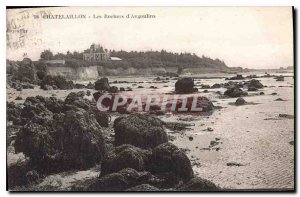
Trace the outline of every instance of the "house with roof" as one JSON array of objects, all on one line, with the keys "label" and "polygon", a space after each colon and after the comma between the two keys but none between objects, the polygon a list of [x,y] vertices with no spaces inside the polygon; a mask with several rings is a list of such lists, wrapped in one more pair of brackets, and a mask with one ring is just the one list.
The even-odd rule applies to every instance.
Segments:
[{"label": "house with roof", "polygon": [[110,60],[110,54],[108,50],[103,48],[100,44],[92,44],[89,49],[84,50],[83,56],[83,60],[88,61],[94,62],[98,62]]}]

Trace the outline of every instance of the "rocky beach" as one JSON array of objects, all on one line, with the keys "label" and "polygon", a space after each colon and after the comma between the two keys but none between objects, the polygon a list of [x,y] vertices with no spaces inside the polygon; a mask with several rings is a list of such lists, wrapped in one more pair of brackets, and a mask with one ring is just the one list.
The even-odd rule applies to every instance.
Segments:
[{"label": "rocky beach", "polygon": [[[294,188],[294,78],[293,73],[272,73],[268,74],[256,72],[237,75],[220,73],[173,77],[167,76],[110,76],[96,80],[82,81],[68,81],[62,77],[44,76],[36,84],[22,79],[16,80],[8,76],[7,91],[7,162],[9,190],[20,191],[184,191],[250,190],[266,190],[270,189],[287,190]],[[108,93],[130,95],[169,95],[184,94],[190,96],[196,95],[207,98],[208,103],[199,103],[206,110],[198,113],[187,113],[165,112],[157,108],[145,113],[127,112],[122,111],[101,113],[97,111],[95,97],[99,93],[104,94]]]}]

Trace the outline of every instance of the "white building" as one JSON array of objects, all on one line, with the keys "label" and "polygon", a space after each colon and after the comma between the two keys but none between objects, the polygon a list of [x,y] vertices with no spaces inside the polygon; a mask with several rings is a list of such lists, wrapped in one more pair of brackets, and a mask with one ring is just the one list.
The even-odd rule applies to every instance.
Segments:
[{"label": "white building", "polygon": [[108,50],[103,48],[103,47],[98,44],[99,45],[93,44],[92,44],[89,49],[85,50],[83,54],[83,60],[88,61],[93,61],[97,62],[110,60],[110,54]]}]

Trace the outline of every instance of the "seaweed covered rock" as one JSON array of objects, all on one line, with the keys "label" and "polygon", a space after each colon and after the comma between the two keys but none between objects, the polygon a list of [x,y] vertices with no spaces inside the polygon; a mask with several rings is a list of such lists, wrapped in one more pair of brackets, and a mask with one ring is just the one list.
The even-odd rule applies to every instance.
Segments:
[{"label": "seaweed covered rock", "polygon": [[224,95],[226,95],[230,97],[238,97],[245,96],[249,93],[243,91],[239,88],[235,86],[236,87],[231,87],[224,92]]},{"label": "seaweed covered rock", "polygon": [[105,112],[95,111],[94,114],[96,119],[100,126],[104,127],[108,127],[109,125],[109,121],[110,123],[111,118],[109,114]]},{"label": "seaweed covered rock", "polygon": [[210,181],[205,179],[203,179],[199,177],[196,177],[185,183],[177,187],[176,189],[180,191],[216,191],[220,190],[220,188]]},{"label": "seaweed covered rock", "polygon": [[110,87],[109,83],[108,78],[102,78],[98,80],[95,82],[95,90],[103,90],[107,91],[111,88]]},{"label": "seaweed covered rock", "polygon": [[214,89],[215,88],[219,88],[223,87],[219,84],[218,83],[214,84],[210,87]]},{"label": "seaweed covered rock", "polygon": [[74,87],[74,83],[71,81],[67,81],[64,77],[60,76],[56,76],[46,75],[41,82],[41,86],[40,84],[41,89],[47,90],[49,86],[56,87],[52,89],[59,89],[64,90],[73,89]]},{"label": "seaweed covered rock", "polygon": [[194,81],[193,79],[189,77],[184,77],[186,78],[182,78],[178,79],[176,83],[175,84],[175,92],[179,94],[184,94],[191,93],[195,92],[194,85]]},{"label": "seaweed covered rock", "polygon": [[139,114],[133,114],[131,115],[117,118],[114,123],[115,137],[115,145],[130,144],[142,148],[152,148],[158,145],[168,141],[166,132],[163,127],[163,122],[159,119],[155,117],[149,115]]},{"label": "seaweed covered rock", "polygon": [[[213,110],[214,108],[214,106],[212,102],[206,97],[197,97],[197,100],[194,104],[194,100],[195,98],[191,96],[186,98],[187,99],[186,104],[184,108],[187,108],[187,111],[182,111],[185,112],[208,112]],[[177,101],[176,110],[177,112],[181,112],[181,109],[184,102],[182,98],[179,98]],[[195,103],[195,107],[194,105]],[[171,106],[170,104],[169,106]]]},{"label": "seaweed covered rock", "polygon": [[87,190],[90,191],[121,191],[134,186],[138,183],[138,179],[140,178],[141,174],[135,170],[130,168],[126,168],[118,172],[113,173],[102,176],[97,179],[91,184],[88,186]]},{"label": "seaweed covered rock", "polygon": [[85,92],[84,91],[80,91],[78,92],[72,92],[68,94],[65,100],[65,105],[71,107],[76,107],[84,109],[88,111],[92,110],[91,109],[90,101],[84,98],[85,94]]},{"label": "seaweed covered rock", "polygon": [[255,91],[259,90],[255,87],[251,86],[252,87],[248,87],[248,91]]},{"label": "seaweed covered rock", "polygon": [[14,121],[18,119],[19,119],[22,109],[20,105],[15,104],[14,102],[7,102],[6,105],[6,109],[7,121]]},{"label": "seaweed covered rock", "polygon": [[119,171],[126,168],[130,168],[134,169],[138,171],[142,171],[145,170],[147,162],[149,161],[151,153],[150,151],[144,150],[137,147],[130,145],[126,144],[115,148],[115,149],[107,153],[105,158],[104,159],[101,164],[101,174],[103,175]]},{"label": "seaweed covered rock", "polygon": [[13,79],[15,80],[19,80],[20,82],[24,82],[35,83],[37,78],[36,74],[36,70],[34,65],[30,58],[24,58],[21,62],[17,70],[14,74]]},{"label": "seaweed covered rock", "polygon": [[15,143],[15,148],[16,152],[23,152],[26,156],[30,157],[31,163],[35,166],[37,170],[47,174],[50,173],[59,172],[72,169],[83,169],[91,167],[100,162],[105,152],[104,141],[100,126],[93,115],[82,109],[78,108],[76,111],[70,110],[63,113],[45,116],[40,115],[32,117],[30,121],[23,127],[17,135]]},{"label": "seaweed covered rock", "polygon": [[264,87],[261,83],[261,82],[255,79],[253,79],[249,82],[248,87],[253,87],[259,89]]},{"label": "seaweed covered rock", "polygon": [[161,191],[160,189],[151,185],[147,184],[140,184],[142,185],[138,185],[130,188],[125,191]]},{"label": "seaweed covered rock", "polygon": [[278,76],[274,79],[276,79],[276,81],[284,81],[284,76]]},{"label": "seaweed covered rock", "polygon": [[9,189],[14,187],[17,186],[25,185],[27,184],[26,177],[26,173],[27,173],[29,169],[28,160],[22,160],[24,161],[19,161],[16,163],[7,166],[7,185]]},{"label": "seaweed covered rock", "polygon": [[108,91],[108,92],[113,93],[118,93],[119,91],[117,87],[115,86],[111,86]]},{"label": "seaweed covered rock", "polygon": [[241,74],[237,74],[236,76],[226,79],[228,80],[243,80],[244,78]]},{"label": "seaweed covered rock", "polygon": [[156,175],[159,174],[170,174],[174,175],[174,181],[181,181],[186,182],[193,178],[194,176],[191,164],[189,159],[186,155],[186,154],[173,144],[168,142],[155,147],[152,151],[152,156],[150,162],[151,167],[150,168],[150,172]]},{"label": "seaweed covered rock", "polygon": [[235,105],[242,105],[246,104],[246,101],[241,97],[240,97],[236,100]]}]

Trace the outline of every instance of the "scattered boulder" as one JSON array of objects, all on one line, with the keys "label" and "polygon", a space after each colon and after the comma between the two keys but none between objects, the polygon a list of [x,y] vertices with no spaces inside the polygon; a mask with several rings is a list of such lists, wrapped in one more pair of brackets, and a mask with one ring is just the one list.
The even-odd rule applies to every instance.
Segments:
[{"label": "scattered boulder", "polygon": [[242,105],[246,104],[246,101],[241,97],[240,97],[236,100],[235,105]]},{"label": "scattered boulder", "polygon": [[104,127],[108,127],[109,125],[110,120],[111,118],[109,114],[104,112],[96,111],[95,113],[94,111],[95,117],[100,126]]},{"label": "scattered boulder", "polygon": [[174,175],[173,178],[174,181],[177,182],[181,181],[186,182],[193,178],[194,176],[190,161],[186,154],[177,147],[171,143],[168,142],[163,144],[159,145],[152,150],[152,156],[150,162],[151,167],[150,168],[150,172],[156,175],[159,174],[170,174]]},{"label": "scattered boulder", "polygon": [[256,91],[259,90],[255,87],[248,87],[248,91]]},{"label": "scattered boulder", "polygon": [[276,81],[284,81],[284,76],[277,76],[276,79]]},{"label": "scattered boulder", "polygon": [[108,78],[102,78],[98,80],[95,82],[95,90],[102,90],[107,91],[111,88],[110,87],[109,83]]},{"label": "scattered boulder", "polygon": [[224,92],[224,95],[226,95],[230,97],[239,97],[248,95],[248,93],[241,90],[240,88],[236,87],[232,87],[228,89]]},{"label": "scattered boulder", "polygon": [[208,85],[203,85],[205,84],[201,85],[201,89],[209,89],[212,88]]},{"label": "scattered boulder", "polygon": [[142,184],[149,184],[153,185],[162,183],[163,185],[163,181],[147,172],[139,172],[131,168],[126,168],[120,171],[102,176],[101,176],[95,180],[88,186],[87,191],[122,191],[136,186]]},{"label": "scattered boulder", "polygon": [[294,119],[294,115],[284,114],[279,114],[279,117],[282,118],[290,119]]},{"label": "scattered boulder", "polygon": [[138,171],[144,171],[146,168],[146,164],[148,163],[151,153],[150,151],[144,150],[134,146],[128,144],[124,144],[115,148],[106,154],[106,156],[102,162],[101,165],[101,175],[104,175],[119,171],[126,168],[130,168],[134,169]]},{"label": "scattered boulder", "polygon": [[6,105],[6,111],[7,121],[13,121],[20,118],[20,113],[21,115],[22,110],[21,106],[16,104],[13,102],[7,102]]},{"label": "scattered boulder", "polygon": [[264,92],[260,92],[260,95],[265,95],[265,93]]},{"label": "scattered boulder", "polygon": [[117,87],[115,86],[111,86],[108,91],[108,92],[113,93],[118,93],[119,91]]},{"label": "scattered boulder", "polygon": [[16,72],[13,73],[13,79],[15,80],[19,80],[21,82],[35,83],[37,79],[36,71],[35,66],[31,60],[32,59],[26,58],[24,58],[20,63],[20,64]]},{"label": "scattered boulder", "polygon": [[243,166],[245,165],[239,163],[234,162],[230,162],[225,165],[232,167],[233,166],[238,166],[236,167]]},{"label": "scattered boulder", "polygon": [[220,190],[220,188],[214,184],[214,183],[210,181],[199,177],[194,177],[196,178],[192,178],[191,180],[184,184],[179,185],[176,189],[176,190],[183,191],[216,191]]},{"label": "scattered boulder", "polygon": [[29,168],[29,161],[27,160],[21,160],[23,161],[18,161],[18,162],[11,165],[7,166],[7,184],[8,188],[12,188],[16,186],[26,185],[27,184],[26,179],[26,173],[28,172]]},{"label": "scattered boulder", "polygon": [[142,185],[138,185],[130,188],[125,191],[160,191],[162,190],[158,188],[148,184],[140,184]]},{"label": "scattered boulder", "polygon": [[142,148],[152,148],[167,141],[168,140],[166,132],[163,127],[163,122],[159,119],[155,117],[150,115],[140,114],[133,114],[126,117],[121,117],[117,118],[114,122],[115,138],[115,145],[130,144]]},{"label": "scattered boulder", "polygon": [[241,80],[245,79],[242,75],[238,74],[234,77],[232,77],[226,80]]},{"label": "scattered boulder", "polygon": [[91,95],[91,91],[89,90],[87,90],[86,93],[87,96],[90,96]]},{"label": "scattered boulder", "polygon": [[83,89],[87,87],[85,85],[76,83],[74,86],[75,89]]},{"label": "scattered boulder", "polygon": [[221,88],[221,85],[216,83],[217,84],[212,85],[211,89],[212,88]]},{"label": "scattered boulder", "polygon": [[261,82],[255,79],[252,79],[249,83],[248,88],[251,87],[253,87],[257,89],[260,89],[264,87],[261,83]]},{"label": "scattered boulder", "polygon": [[39,103],[35,109],[32,104],[31,104],[28,110],[36,113],[25,113],[26,105],[21,114],[21,115],[31,119],[17,134],[15,142],[15,149],[16,153],[23,152],[26,156],[30,157],[31,164],[35,166],[35,169],[46,174],[64,171],[74,169],[83,169],[91,167],[100,162],[105,152],[104,143],[100,125],[97,122],[93,114],[91,114],[80,108],[77,108],[76,111],[71,110],[64,112],[66,113],[53,114],[43,105]]},{"label": "scattered boulder", "polygon": [[17,96],[15,100],[22,100],[22,97],[21,96]]},{"label": "scattered boulder", "polygon": [[35,170],[30,170],[32,171],[28,171],[25,176],[26,180],[27,185],[28,184],[32,184],[37,183],[37,182],[39,179],[40,178],[38,172]]},{"label": "scattered boulder", "polygon": [[95,85],[93,83],[89,82],[86,87],[88,89],[95,89]]},{"label": "scattered boulder", "polygon": [[195,91],[194,86],[194,80],[192,78],[188,77],[184,78],[182,78],[178,79],[176,83],[175,84],[175,92],[179,94],[184,94],[193,93]]},{"label": "scattered boulder", "polygon": [[73,81],[67,81],[64,77],[60,76],[56,76],[46,75],[41,82],[41,86],[40,84],[41,89],[46,90],[50,90],[48,89],[51,85],[53,89],[57,89],[66,90],[72,89],[74,88],[74,84]]}]

